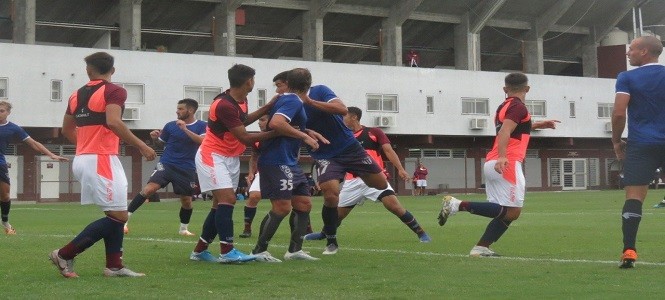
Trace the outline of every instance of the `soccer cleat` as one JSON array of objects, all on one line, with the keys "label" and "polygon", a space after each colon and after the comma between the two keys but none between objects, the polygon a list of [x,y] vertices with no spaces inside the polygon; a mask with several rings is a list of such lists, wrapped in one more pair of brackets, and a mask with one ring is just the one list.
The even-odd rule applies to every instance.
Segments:
[{"label": "soccer cleat", "polygon": [[498,257],[502,255],[500,255],[487,247],[479,246],[474,246],[470,252],[469,255],[471,257]]},{"label": "soccer cleat", "polygon": [[124,234],[128,234],[129,233],[129,229],[126,223],[123,228],[123,232]]},{"label": "soccer cleat", "polygon": [[16,235],[16,231],[11,225],[7,224],[9,226],[4,228],[4,231],[6,235]]},{"label": "soccer cleat", "polygon": [[431,242],[431,239],[427,233],[423,233],[419,235],[419,239],[421,243],[427,243]]},{"label": "soccer cleat", "polygon": [[337,253],[338,251],[338,245],[334,244],[330,244],[326,246],[322,254],[325,255],[333,255]]},{"label": "soccer cleat", "polygon": [[123,268],[115,270],[107,268],[105,268],[103,272],[105,276],[110,277],[142,277],[146,275],[143,273],[138,273],[131,270],[125,267],[123,267]]},{"label": "soccer cleat", "polygon": [[179,235],[186,236],[194,236],[195,234],[191,232],[186,229],[182,230],[179,230]]},{"label": "soccer cleat", "polygon": [[251,231],[242,231],[244,232],[240,234],[239,237],[242,238],[247,238],[251,237],[252,234]]},{"label": "soccer cleat", "polygon": [[58,254],[59,249],[57,249],[48,254],[51,261],[58,269],[61,275],[67,278],[75,278],[79,276],[73,271],[74,260],[66,260],[60,257]]},{"label": "soccer cleat", "polygon": [[231,251],[225,254],[220,254],[218,261],[221,263],[239,263],[251,261],[256,260],[257,257],[253,255],[248,255],[243,253],[235,248],[234,247]]},{"label": "soccer cleat", "polygon": [[444,196],[441,210],[438,216],[438,225],[443,226],[451,215],[453,215],[457,213],[459,209],[459,205],[461,201],[449,195]]},{"label": "soccer cleat", "polygon": [[637,255],[636,251],[631,249],[628,249],[623,252],[619,266],[621,268],[633,268],[635,264],[636,258],[637,260]]},{"label": "soccer cleat", "polygon": [[311,241],[312,240],[322,240],[326,238],[325,234],[322,232],[316,232],[314,233],[310,233],[305,235],[303,238],[305,240]]},{"label": "soccer cleat", "polygon": [[215,262],[215,263],[219,262],[218,258],[211,254],[208,250],[205,250],[199,253],[193,252],[190,255],[190,260],[197,261],[211,262]]},{"label": "soccer cleat", "polygon": [[281,260],[274,257],[267,251],[263,251],[265,252],[255,253],[257,254],[252,253],[252,255],[256,256],[256,261],[259,262],[277,263],[281,263],[282,262]]},{"label": "soccer cleat", "polygon": [[665,206],[665,200],[662,201],[657,204],[652,207],[654,208],[664,208]]},{"label": "soccer cleat", "polygon": [[300,251],[294,252],[292,253],[287,251],[284,256],[285,261],[286,260],[299,260],[316,261],[321,259],[317,258],[311,256],[307,253],[302,250],[298,250]]}]

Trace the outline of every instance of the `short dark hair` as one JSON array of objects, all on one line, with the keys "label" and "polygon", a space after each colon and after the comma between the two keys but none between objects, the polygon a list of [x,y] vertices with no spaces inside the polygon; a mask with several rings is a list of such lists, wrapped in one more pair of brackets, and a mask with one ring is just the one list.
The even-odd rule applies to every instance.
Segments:
[{"label": "short dark hair", "polygon": [[287,77],[288,86],[290,90],[299,92],[303,92],[307,91],[311,87],[312,79],[311,74],[309,70],[305,68],[296,68],[288,72]]},{"label": "short dark hair", "polygon": [[84,58],[84,60],[88,66],[90,66],[94,69],[101,74],[108,74],[112,69],[114,65],[114,57],[109,54],[105,52],[96,52]]},{"label": "short dark hair", "polygon": [[190,98],[186,98],[181,100],[180,101],[179,99],[178,104],[183,104],[188,108],[193,108],[195,112],[198,108],[198,102],[195,100]]},{"label": "short dark hair", "polygon": [[513,91],[517,91],[522,89],[528,86],[528,79],[526,75],[522,73],[516,72],[517,73],[512,73],[508,74],[505,78],[505,85],[509,90]]},{"label": "short dark hair", "polygon": [[285,82],[287,81],[288,77],[288,75],[289,71],[283,71],[273,77],[272,81],[275,82],[279,80]]},{"label": "short dark hair", "polygon": [[362,111],[361,109],[357,107],[351,106],[352,107],[348,107],[348,113],[356,116],[359,121],[361,120],[362,116]]},{"label": "short dark hair", "polygon": [[241,64],[236,64],[228,70],[228,76],[230,87],[235,88],[241,87],[246,81],[254,77],[256,73],[254,69],[248,66]]}]

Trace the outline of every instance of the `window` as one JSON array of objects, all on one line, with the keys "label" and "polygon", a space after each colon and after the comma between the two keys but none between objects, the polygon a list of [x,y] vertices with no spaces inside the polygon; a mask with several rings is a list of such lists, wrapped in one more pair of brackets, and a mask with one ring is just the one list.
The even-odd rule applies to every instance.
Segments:
[{"label": "window", "polygon": [[127,97],[126,104],[144,104],[145,102],[144,85],[139,83],[140,84],[134,83],[114,83],[126,89],[127,93]]},{"label": "window", "polygon": [[409,157],[424,158],[422,157],[433,158],[466,158],[466,149],[409,149]]},{"label": "window", "polygon": [[213,101],[216,96],[223,92],[221,87],[190,86],[184,86],[184,97],[193,99],[197,101],[199,105],[206,106],[211,105]]},{"label": "window", "polygon": [[398,112],[398,95],[382,94],[367,94],[367,111],[390,112]]},{"label": "window", "polygon": [[550,158],[549,161],[550,184],[550,186],[561,186],[561,159],[555,158]]},{"label": "window", "polygon": [[538,149],[527,149],[525,157],[528,158],[539,158],[539,153]]},{"label": "window", "polygon": [[613,110],[613,103],[598,103],[598,118],[610,118],[612,114]]},{"label": "window", "polygon": [[526,99],[525,104],[528,110],[532,117],[545,117],[546,115],[546,101],[542,100],[527,100]]},{"label": "window", "polygon": [[434,97],[432,96],[427,96],[426,99],[427,111],[425,112],[430,113],[434,113]]},{"label": "window", "polygon": [[62,101],[62,81],[60,80],[51,80],[51,101]]},{"label": "window", "polygon": [[266,89],[258,89],[258,106],[261,107],[265,105],[266,103],[266,96],[267,92]]},{"label": "window", "polygon": [[573,101],[569,102],[569,117],[571,118],[575,118],[576,116],[575,103],[576,102]]},{"label": "window", "polygon": [[7,89],[8,87],[8,78],[0,78],[0,99],[7,99],[8,95]]},{"label": "window", "polygon": [[489,99],[485,98],[472,98],[462,97],[462,114],[475,115],[485,115],[485,116],[489,115]]}]

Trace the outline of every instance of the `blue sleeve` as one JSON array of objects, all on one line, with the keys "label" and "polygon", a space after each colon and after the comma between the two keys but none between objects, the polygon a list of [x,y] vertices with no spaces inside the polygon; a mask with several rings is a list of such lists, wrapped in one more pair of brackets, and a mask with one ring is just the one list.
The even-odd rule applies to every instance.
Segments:
[{"label": "blue sleeve", "polygon": [[12,123],[14,128],[13,127],[14,132],[14,136],[20,140],[21,141],[23,141],[30,137],[29,136],[27,132],[24,129],[17,125]]},{"label": "blue sleeve", "polygon": [[309,95],[311,99],[324,102],[327,102],[333,99],[338,98],[336,94],[328,87],[324,85],[318,85],[320,86],[316,86],[311,90],[310,95]]},{"label": "blue sleeve", "polygon": [[166,143],[170,137],[171,133],[171,127],[173,127],[169,125],[175,124],[174,122],[170,122],[166,124],[162,130],[160,135],[159,138],[162,142]]},{"label": "blue sleeve", "polygon": [[295,95],[285,95],[276,103],[275,112],[274,114],[279,114],[283,115],[287,118],[289,122],[295,117],[298,112],[302,109],[303,105],[299,98]]},{"label": "blue sleeve", "polygon": [[200,121],[200,120],[195,123],[195,124],[190,130],[195,133],[199,135],[203,135],[206,133],[207,123],[204,121]]},{"label": "blue sleeve", "polygon": [[618,75],[617,80],[615,85],[615,89],[617,93],[621,92],[622,93],[630,94],[630,90],[629,77],[627,73],[628,72],[622,72]]}]

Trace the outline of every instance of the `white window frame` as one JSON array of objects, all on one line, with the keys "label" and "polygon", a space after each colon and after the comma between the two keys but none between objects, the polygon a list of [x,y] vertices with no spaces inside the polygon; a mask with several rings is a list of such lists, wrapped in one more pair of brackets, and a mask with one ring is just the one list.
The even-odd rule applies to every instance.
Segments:
[{"label": "white window frame", "polygon": [[431,114],[435,113],[434,112],[434,96],[426,96],[426,113]]},{"label": "white window frame", "polygon": [[574,101],[570,101],[569,104],[569,117],[572,118],[576,118],[576,102]]},{"label": "white window frame", "polygon": [[[366,96],[368,112],[392,112],[396,113],[399,112],[399,98],[397,94],[383,94],[368,93]],[[388,109],[384,107],[386,102],[393,102],[394,109]],[[378,101],[378,106],[375,110],[376,105],[371,101]]]},{"label": "white window frame", "polygon": [[257,92],[257,99],[258,107],[260,107],[264,106],[267,102],[267,89],[258,89]]},{"label": "white window frame", "polygon": [[[0,93],[0,99],[8,99],[8,89],[9,81],[7,77],[0,77],[0,86],[0,91],[3,91],[3,93]],[[1,84],[2,83],[4,83],[4,90],[2,87],[3,84]]]},{"label": "white window frame", "polygon": [[[50,87],[51,93],[50,100],[53,101],[57,102],[61,102],[62,100],[62,80],[52,79],[51,82],[51,89]],[[57,88],[53,85],[57,83]]]},{"label": "white window frame", "polygon": [[[183,98],[190,98],[196,100],[200,106],[207,106],[211,105],[214,99],[214,95],[212,98],[206,97],[206,93],[214,93],[216,97],[219,94],[223,92],[223,88],[214,86],[201,86],[185,85],[183,88]],[[196,97],[192,97],[190,93],[196,93],[199,95]]]},{"label": "white window frame", "polygon": [[[532,117],[545,117],[547,116],[547,112],[546,101],[544,100],[526,100],[524,105],[528,108],[527,109]],[[543,111],[540,114],[539,111]]]},{"label": "white window frame", "polygon": [[[467,97],[463,97],[461,98],[462,106],[462,115],[476,115],[489,116],[489,98],[479,98]],[[467,107],[468,106],[464,104],[470,104],[468,103],[472,103],[473,111],[465,111],[465,107]],[[479,103],[482,107],[483,105],[484,112],[480,112],[478,111],[479,105],[478,107]]]},{"label": "white window frame", "polygon": [[612,103],[598,103],[597,108],[598,106],[598,118],[601,119],[607,119],[611,118],[613,112],[613,108],[614,104]]},{"label": "white window frame", "polygon": [[134,104],[134,105],[138,104],[140,105],[145,104],[145,84],[141,83],[114,83],[126,89],[124,90],[129,90],[128,87],[131,89],[133,87],[140,87],[141,91],[140,92],[140,97],[139,101],[136,100],[131,97],[129,91],[127,93],[127,98],[125,104]]}]

